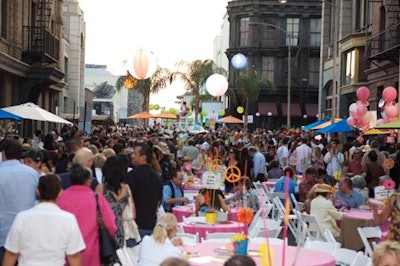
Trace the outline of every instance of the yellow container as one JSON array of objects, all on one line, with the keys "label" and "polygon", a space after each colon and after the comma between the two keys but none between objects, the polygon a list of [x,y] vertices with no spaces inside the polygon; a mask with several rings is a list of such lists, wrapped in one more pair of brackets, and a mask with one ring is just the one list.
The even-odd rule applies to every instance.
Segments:
[{"label": "yellow container", "polygon": [[217,217],[217,213],[211,212],[209,213],[205,213],[205,219],[206,223],[213,224],[217,223],[216,222]]}]

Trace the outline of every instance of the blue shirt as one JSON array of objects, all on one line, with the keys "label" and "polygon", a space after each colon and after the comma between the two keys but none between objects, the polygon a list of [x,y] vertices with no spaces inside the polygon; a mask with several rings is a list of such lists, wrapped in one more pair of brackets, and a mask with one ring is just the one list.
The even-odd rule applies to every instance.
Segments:
[{"label": "blue shirt", "polygon": [[[162,192],[163,196],[162,197],[162,203],[165,211],[167,211],[171,212],[173,206],[178,206],[185,205],[185,203],[183,202],[178,202],[174,204],[165,204],[165,203],[167,200],[172,198],[172,192],[170,186],[167,184],[166,183],[163,187],[163,191]],[[184,196],[180,188],[171,180],[172,186],[174,190],[175,197],[173,198],[180,198],[184,197]]]},{"label": "blue shirt", "polygon": [[364,205],[364,200],[362,194],[357,191],[356,192],[353,188],[351,195],[347,196],[341,191],[340,190],[335,193],[336,198],[345,203],[351,208],[357,208],[363,205]]},{"label": "blue shirt", "polygon": [[[286,182],[286,178],[287,177],[283,176],[276,182],[274,188],[274,192],[283,193],[285,193]],[[289,178],[289,189],[288,194],[289,192],[289,197],[290,199],[290,194],[299,194],[299,191],[297,181],[291,178]],[[291,203],[293,207],[295,203],[291,200]],[[284,201],[282,198],[281,200],[284,205]]]},{"label": "blue shirt", "polygon": [[36,199],[36,189],[38,184],[39,176],[38,172],[32,168],[23,164],[17,160],[7,160],[0,163],[0,247],[4,246],[8,232],[18,212],[29,209],[34,206]]},{"label": "blue shirt", "polygon": [[266,161],[265,156],[260,152],[258,151],[254,153],[253,160],[253,171],[254,177],[257,177],[258,174],[265,174],[267,173],[266,166]]}]

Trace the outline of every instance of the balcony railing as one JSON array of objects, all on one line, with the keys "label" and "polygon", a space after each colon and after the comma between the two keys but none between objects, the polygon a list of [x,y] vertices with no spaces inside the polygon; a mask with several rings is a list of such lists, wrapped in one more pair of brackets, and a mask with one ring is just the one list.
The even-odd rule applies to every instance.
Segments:
[{"label": "balcony railing", "polygon": [[60,42],[47,28],[43,27],[24,26],[24,48],[23,46],[24,54],[24,58],[27,62],[31,63],[40,62],[48,62],[53,63],[59,61],[60,47]]},{"label": "balcony railing", "polygon": [[368,58],[371,60],[390,60],[396,58],[397,60],[399,55],[400,41],[400,20],[399,22],[377,33],[372,35],[371,37],[367,39],[367,48]]}]

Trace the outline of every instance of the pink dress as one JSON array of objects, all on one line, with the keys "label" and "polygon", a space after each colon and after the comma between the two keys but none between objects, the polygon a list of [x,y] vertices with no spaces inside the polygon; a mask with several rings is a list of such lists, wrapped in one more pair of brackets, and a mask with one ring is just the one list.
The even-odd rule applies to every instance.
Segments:
[{"label": "pink dress", "polygon": [[[57,203],[60,208],[75,215],[86,245],[86,249],[82,253],[82,266],[100,266],[99,244],[98,235],[97,213],[96,208],[96,201],[94,192],[87,186],[81,185],[73,185],[64,191],[58,200]],[[115,216],[109,204],[103,195],[99,194],[98,198],[101,212],[105,226],[112,236],[114,235],[117,229],[115,221]]]}]

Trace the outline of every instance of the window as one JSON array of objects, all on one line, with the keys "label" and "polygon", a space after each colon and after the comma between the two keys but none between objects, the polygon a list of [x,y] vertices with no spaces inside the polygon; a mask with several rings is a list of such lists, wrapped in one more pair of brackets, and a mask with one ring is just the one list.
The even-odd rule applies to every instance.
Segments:
[{"label": "window", "polygon": [[320,46],[321,36],[321,19],[310,19],[310,45],[319,47]]},{"label": "window", "polygon": [[289,46],[297,46],[298,42],[299,30],[299,18],[287,18],[287,26],[286,31],[288,36],[286,38],[286,45]]},{"label": "window", "polygon": [[369,25],[369,21],[368,20],[371,16],[371,10],[372,4],[368,4],[367,1],[363,0],[355,0],[354,6],[355,4],[354,13],[355,13],[354,20],[354,31],[360,31],[364,29]]},{"label": "window", "polygon": [[263,57],[262,60],[262,65],[261,74],[263,79],[266,79],[273,83],[274,81],[274,57]]},{"label": "window", "polygon": [[1,29],[0,36],[4,38],[7,38],[7,21],[8,17],[7,10],[7,1],[9,0],[0,0],[1,2]]},{"label": "window", "polygon": [[345,69],[344,73],[345,75],[343,80],[344,85],[354,84],[356,82],[355,79],[355,68],[356,54],[356,50],[352,50],[352,51],[345,53]]},{"label": "window", "polygon": [[68,57],[64,57],[64,75],[65,73],[64,79],[65,83],[68,83]]},{"label": "window", "polygon": [[[262,47],[275,47],[277,43],[276,36],[275,34],[271,34],[275,29],[271,26],[265,25],[265,27],[261,25],[260,24],[260,28],[262,31],[262,35],[261,33],[262,39]],[[264,17],[262,23],[274,25],[274,18],[270,17]],[[277,35],[280,36],[282,35]]]},{"label": "window", "polygon": [[309,81],[309,85],[314,86],[319,86],[319,59],[317,58],[310,58],[309,61],[309,78],[308,76]]},{"label": "window", "polygon": [[240,21],[240,46],[248,46],[250,45],[249,30],[249,18],[242,18]]}]

